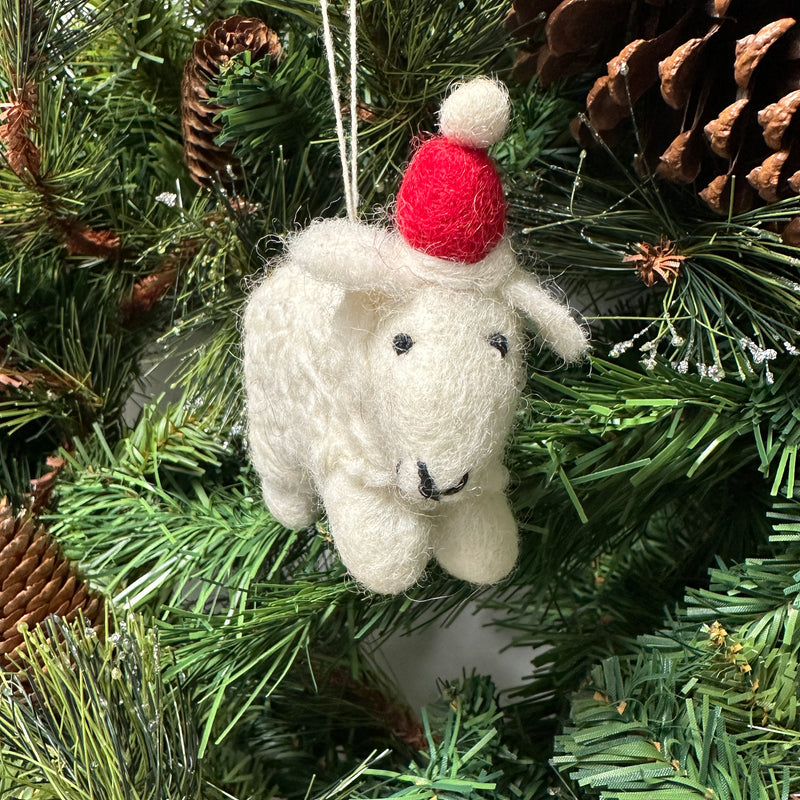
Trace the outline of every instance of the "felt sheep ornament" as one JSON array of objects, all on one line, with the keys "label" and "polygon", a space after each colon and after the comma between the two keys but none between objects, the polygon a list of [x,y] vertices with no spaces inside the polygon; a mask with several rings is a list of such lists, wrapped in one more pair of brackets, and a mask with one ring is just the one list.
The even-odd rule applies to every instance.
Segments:
[{"label": "felt sheep ornament", "polygon": [[505,493],[508,476],[502,457],[524,382],[525,324],[564,361],[577,361],[587,352],[587,336],[566,307],[551,297],[531,274],[520,269],[505,234],[505,203],[500,179],[485,149],[501,137],[510,119],[506,89],[490,79],[478,79],[456,88],[441,106],[439,135],[419,145],[402,181],[391,226],[340,219],[319,220],[288,240],[283,258],[251,295],[244,316],[244,365],[251,458],[261,478],[264,500],[275,518],[290,529],[311,525],[325,512],[336,550],[353,578],[372,592],[394,594],[413,586],[433,556],[451,575],[476,584],[494,584],[510,572],[518,556],[518,530]]}]

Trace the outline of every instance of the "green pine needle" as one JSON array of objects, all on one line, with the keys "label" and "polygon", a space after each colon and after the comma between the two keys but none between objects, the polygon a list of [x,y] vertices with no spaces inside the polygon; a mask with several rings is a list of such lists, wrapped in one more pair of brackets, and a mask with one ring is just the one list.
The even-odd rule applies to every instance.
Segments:
[{"label": "green pine needle", "polygon": [[0,674],[0,790],[4,797],[31,790],[34,797],[64,800],[150,800],[156,798],[175,800],[188,797],[222,797],[206,783],[198,756],[198,739],[188,695],[178,681],[166,682],[161,671],[170,659],[154,632],[146,629],[141,618],[130,616],[125,620],[107,619],[107,637],[101,638],[81,620],[70,626],[54,618],[25,634],[24,676]]},{"label": "green pine needle", "polygon": [[374,754],[349,775],[315,800],[366,800],[370,798],[405,798],[409,800],[430,800],[431,796],[447,800],[527,800],[546,795],[546,779],[543,765],[536,765],[516,752],[503,741],[502,715],[497,706],[494,684],[487,678],[473,674],[461,681],[444,684],[441,700],[423,711],[423,722],[430,749],[404,771],[377,767],[379,757]]},{"label": "green pine needle", "polygon": [[769,798],[777,782],[784,797],[800,788],[800,762],[794,754],[800,742],[797,713],[797,675],[800,664],[800,634],[797,589],[800,504],[794,499],[774,506],[775,531],[795,530],[794,534],[776,537],[785,543],[783,553],[770,559],[750,559],[734,567],[720,566],[710,571],[711,588],[692,590],[665,631],[640,637],[630,655],[613,657],[592,671],[590,686],[576,697],[572,706],[572,725],[556,742],[558,754],[552,762],[579,786],[598,791],[603,798],[655,800],[664,797],[714,797]]}]

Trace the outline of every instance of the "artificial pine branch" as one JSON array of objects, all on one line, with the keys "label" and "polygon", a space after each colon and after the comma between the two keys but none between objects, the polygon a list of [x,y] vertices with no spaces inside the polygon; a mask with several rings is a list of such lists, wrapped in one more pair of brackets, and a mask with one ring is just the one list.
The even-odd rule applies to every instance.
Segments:
[{"label": "artificial pine branch", "polygon": [[[235,153],[243,163],[245,177],[264,203],[273,203],[276,192],[291,197],[289,208],[276,208],[272,216],[291,225],[292,216],[310,220],[336,199],[336,194],[329,194],[327,188],[339,190],[330,173],[330,164],[335,155],[333,143],[313,143],[325,133],[330,121],[330,92],[325,75],[325,67],[319,44],[314,38],[292,32],[280,62],[262,59],[254,63],[245,54],[233,57],[227,67],[209,86],[219,115],[219,145]],[[292,197],[292,190],[299,181],[304,188],[300,196]],[[260,187],[253,177],[262,174],[265,185]],[[310,196],[307,190],[309,180],[316,190]]]},{"label": "artificial pine branch", "polygon": [[[794,426],[793,369],[777,374],[774,385],[753,383],[749,388],[731,380],[712,383],[695,376],[681,376],[662,369],[646,375],[597,359],[592,379],[576,381],[566,388],[542,374],[532,375],[532,388],[539,397],[529,400],[531,415],[524,420],[509,456],[518,484],[514,494],[519,510],[532,509],[529,517],[535,545],[523,554],[523,568],[538,590],[559,573],[565,575],[628,542],[646,536],[648,521],[662,510],[688,525],[692,515],[684,517],[687,493],[710,509],[729,496],[725,485],[741,474],[750,483],[759,471],[766,479],[760,494],[794,491],[793,467],[797,433]],[[725,548],[732,541],[725,524],[694,540],[701,547]],[[621,498],[620,502],[608,503],[609,496]],[[573,510],[566,516],[565,505]]]},{"label": "artificial pine branch", "polygon": [[50,176],[42,173],[42,168],[52,169],[52,162],[42,150],[43,137],[40,130],[44,122],[40,82],[63,65],[63,59],[70,55],[89,33],[106,23],[107,12],[101,8],[99,15],[88,12],[79,33],[74,26],[75,2],[63,2],[49,5],[37,0],[7,0],[0,7],[0,13],[7,22],[0,30],[0,71],[7,86],[7,100],[0,118],[0,141],[2,156],[9,168],[23,184],[38,195],[44,218],[49,226],[61,236],[70,255],[117,257],[119,250],[120,239],[113,231],[95,229],[80,220],[55,194],[55,186]]},{"label": "artificial pine branch", "polygon": [[[492,591],[492,604],[503,611],[503,624],[514,631],[519,646],[547,647],[537,658],[535,677],[521,689],[520,713],[539,719],[558,718],[591,664],[631,646],[632,638],[657,624],[663,607],[675,602],[685,586],[702,585],[705,568],[716,555],[735,560],[762,552],[768,532],[765,510],[773,496],[794,492],[796,431],[793,369],[776,374],[774,385],[753,383],[747,387],[731,380],[716,383],[659,369],[648,375],[596,360],[592,377],[563,386],[544,375],[532,375],[533,399],[509,456],[517,481],[515,498],[522,515],[529,508],[520,569],[524,582]],[[537,746],[545,750],[553,729],[541,727]]]},{"label": "artificial pine branch", "polygon": [[103,640],[80,619],[72,625],[51,619],[43,627],[25,633],[25,686],[15,677],[0,672],[2,691],[0,702],[0,788],[4,794],[30,792],[37,796],[76,800],[100,796],[113,800],[231,798],[206,782],[197,753],[197,736],[189,697],[178,680],[166,681],[162,673],[170,658],[153,631],[146,630],[141,618],[132,616],[112,624],[115,632]]},{"label": "artificial pine branch", "polygon": [[798,669],[797,603],[798,543],[798,501],[776,503],[771,516],[781,552],[773,558],[750,559],[735,566],[711,569],[711,588],[693,590],[664,631],[641,637],[628,655],[610,658],[592,672],[590,685],[573,701],[572,726],[556,743],[560,754],[553,762],[581,787],[608,797],[684,796],[688,798],[714,796],[785,797],[800,787],[800,763],[794,755],[800,735],[796,711],[796,676]]},{"label": "artificial pine branch", "polygon": [[432,796],[447,798],[469,798],[473,800],[530,800],[548,795],[544,768],[527,760],[504,742],[505,724],[495,696],[495,688],[490,679],[474,675],[442,685],[442,699],[422,711],[427,746],[405,770],[383,768],[376,753],[321,795],[318,800],[364,800],[376,797],[427,800]]},{"label": "artificial pine branch", "polygon": [[119,124],[98,134],[95,116],[88,112],[85,76],[93,70],[85,55],[93,39],[110,37],[116,20],[112,3],[87,4],[71,0],[47,4],[36,0],[8,0],[0,10],[0,83],[11,103],[5,113],[1,147],[7,158],[0,160],[0,255],[0,346],[3,352],[2,430],[4,458],[28,462],[22,481],[4,480],[4,489],[19,499],[27,481],[47,455],[74,436],[85,434],[96,421],[113,431],[134,379],[144,339],[140,331],[128,335],[119,329],[118,310],[120,297],[133,279],[115,272],[133,252],[122,244],[126,236],[114,224],[121,219],[114,202],[125,208],[129,202],[115,187],[126,184],[124,161],[117,156],[123,136]]},{"label": "artificial pine branch", "polygon": [[[414,0],[390,3],[367,0],[359,4],[359,93],[362,97],[359,141],[360,191],[365,208],[387,200],[408,157],[410,140],[422,131],[433,131],[436,104],[452,83],[488,71],[499,61],[505,46],[502,30],[504,3],[493,0],[473,0],[467,5],[454,1]],[[301,136],[311,140],[319,129],[327,139],[317,149],[320,155],[332,153],[335,138],[323,64],[315,34],[320,21],[316,10],[303,0],[262,0],[258,3],[280,13],[286,21],[295,18],[294,30],[304,35],[291,37],[286,55],[295,74],[291,75],[287,64],[278,69],[276,84],[270,84],[263,65],[237,65],[232,81],[223,81],[215,99],[227,108],[221,140],[237,142],[237,154],[244,160],[261,160],[263,149],[273,152],[287,143],[291,151],[302,152],[296,143]],[[331,25],[341,63],[347,63],[347,20],[335,6],[331,8]],[[326,169],[326,190],[330,184],[340,192],[341,176]],[[319,119],[323,108],[328,120]]]},{"label": "artificial pine branch", "polygon": [[[640,179],[622,164],[616,152],[610,149],[585,157],[574,150],[510,175],[510,218],[521,245],[553,271],[567,270],[560,283],[569,293],[589,292],[598,354],[616,356],[636,346],[645,368],[664,362],[679,372],[693,371],[718,379],[731,372],[742,381],[757,373],[770,374],[771,365],[778,356],[793,356],[800,338],[797,323],[800,301],[796,286],[795,248],[784,241],[775,228],[800,213],[796,197],[721,220],[710,215],[686,190],[665,186],[651,176]],[[648,291],[637,276],[635,257],[644,250],[659,247],[662,239],[679,259],[680,273],[667,287],[660,283]],[[638,296],[638,306],[630,307],[631,300]],[[622,301],[627,304],[624,314],[619,308]]]},{"label": "artificial pine branch", "polygon": [[202,185],[211,186],[218,183],[230,190],[234,188],[239,167],[231,149],[216,141],[221,126],[214,120],[221,107],[211,101],[208,86],[230,62],[231,58],[240,53],[244,54],[248,63],[265,59],[273,70],[282,49],[277,34],[261,20],[235,15],[223,20],[216,20],[195,44],[185,66],[181,91],[182,95],[181,110],[185,160],[194,181]]},{"label": "artificial pine branch", "polygon": [[[532,373],[528,416],[523,419],[509,457],[518,483],[514,493],[519,510],[535,509],[530,521],[545,535],[538,543],[529,574],[541,574],[545,581],[574,563],[587,564],[600,552],[639,530],[653,513],[682,495],[690,485],[694,493],[706,495],[731,472],[760,462],[757,448],[752,439],[739,446],[723,473],[716,467],[740,436],[746,437],[773,413],[767,408],[742,418],[743,409],[749,409],[753,394],[740,384],[731,380],[712,384],[692,375],[680,376],[661,369],[648,376],[596,358],[593,377],[561,385],[542,373]],[[624,502],[608,504],[608,496],[620,496]],[[559,547],[550,547],[551,536],[560,542]],[[565,504],[572,509],[566,517]]]}]

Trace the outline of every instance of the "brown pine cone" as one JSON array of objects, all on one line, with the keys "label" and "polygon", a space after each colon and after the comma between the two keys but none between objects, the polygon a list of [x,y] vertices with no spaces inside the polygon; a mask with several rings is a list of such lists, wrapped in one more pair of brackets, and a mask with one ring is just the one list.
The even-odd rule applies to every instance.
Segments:
[{"label": "brown pine cone", "polygon": [[0,113],[0,153],[14,173],[18,176],[35,180],[39,178],[41,165],[41,154],[32,136],[36,128],[36,117],[38,110],[38,90],[34,81],[28,81],[20,91],[10,91],[9,102],[2,105]]},{"label": "brown pine cone", "polygon": [[240,169],[229,145],[217,145],[214,141],[222,127],[213,120],[222,108],[208,101],[210,96],[207,86],[220,72],[221,67],[237,54],[249,50],[253,61],[268,57],[274,60],[280,55],[281,47],[276,33],[261,20],[237,15],[211,23],[203,38],[195,42],[185,65],[182,86],[182,130],[184,146],[184,157],[193,179],[201,185],[210,186],[217,181],[230,190]]},{"label": "brown pine cone", "polygon": [[[589,63],[601,71],[586,99],[586,116],[593,130],[608,141],[634,110],[643,148],[637,162],[673,183],[698,183],[700,197],[718,213],[736,212],[800,194],[800,116],[795,117],[800,101],[800,8],[793,0],[565,0],[515,0],[510,22],[522,22],[521,34],[543,39],[535,53],[535,71],[544,83],[572,74]],[[582,145],[593,139],[584,125],[577,121],[571,128]],[[529,46],[528,64],[534,58]]]},{"label": "brown pine cone", "polygon": [[39,624],[51,614],[72,622],[81,612],[88,626],[99,632],[103,624],[104,617],[103,598],[89,590],[88,584],[78,576],[72,564],[62,555],[58,546],[43,526],[27,513],[14,514],[7,501],[3,498],[0,502],[0,668],[8,670],[17,667],[15,655],[23,644],[19,626],[24,622],[29,628]]}]

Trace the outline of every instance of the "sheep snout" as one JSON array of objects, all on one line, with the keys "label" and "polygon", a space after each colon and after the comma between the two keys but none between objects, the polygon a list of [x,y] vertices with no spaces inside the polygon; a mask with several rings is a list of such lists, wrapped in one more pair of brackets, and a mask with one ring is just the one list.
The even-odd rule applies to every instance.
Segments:
[{"label": "sheep snout", "polygon": [[456,494],[462,490],[466,485],[469,479],[469,472],[465,473],[456,485],[450,487],[444,490],[438,488],[427,467],[426,463],[418,460],[417,464],[419,479],[419,492],[424,498],[439,501],[442,496],[451,496]]},{"label": "sheep snout", "polygon": [[453,464],[443,463],[436,466],[429,460],[410,458],[403,458],[397,463],[395,478],[393,482],[395,489],[407,504],[432,510],[431,503],[448,502],[455,499],[464,489],[475,490],[479,489],[481,469],[476,480],[473,470],[467,468],[467,464]]}]

